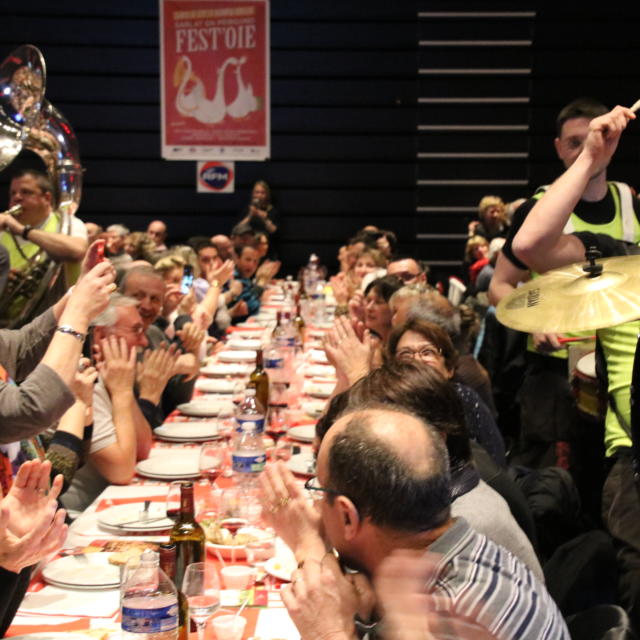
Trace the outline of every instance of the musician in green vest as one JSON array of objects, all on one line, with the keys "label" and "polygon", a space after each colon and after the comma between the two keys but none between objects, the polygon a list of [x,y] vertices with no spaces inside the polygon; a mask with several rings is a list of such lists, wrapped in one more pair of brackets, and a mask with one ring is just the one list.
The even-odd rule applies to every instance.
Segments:
[{"label": "musician in green vest", "polygon": [[[586,425],[580,422],[578,433],[575,405],[568,379],[567,352],[560,339],[577,335],[534,334],[529,337],[526,372],[519,394],[521,422],[520,438],[513,458],[517,463],[532,467],[559,465],[583,475],[589,480],[591,471],[583,469],[590,463],[589,454],[586,459],[576,459],[576,445],[579,438],[583,438]],[[640,204],[627,184],[607,181],[607,167],[603,166],[601,171],[587,181],[564,225],[565,233],[589,231],[608,235],[616,239],[634,243],[640,241]],[[578,157],[588,134],[591,120],[608,112],[604,105],[590,98],[581,98],[564,107],[557,116],[557,136],[554,141],[555,151],[566,169],[571,167]],[[489,291],[490,299],[495,304],[521,282],[532,277],[528,265],[519,260],[512,250],[512,240],[536,203],[547,198],[547,187],[542,187],[515,212],[509,235],[497,262]],[[575,476],[580,484],[582,478]]]},{"label": "musician in green vest", "polygon": [[[39,308],[53,304],[77,279],[81,262],[88,246],[86,229],[82,221],[74,216],[54,210],[54,198],[53,187],[47,176],[39,171],[28,169],[18,173],[11,179],[9,195],[9,208],[20,206],[21,211],[13,215],[9,213],[0,214],[0,243],[9,251],[10,265],[10,281],[2,295],[1,302],[5,302],[0,323],[15,325],[15,318],[20,318],[20,325],[30,318],[21,316],[35,290],[40,286],[37,280],[46,271],[51,259],[56,263],[64,263],[64,268],[51,287],[47,286],[46,294]],[[27,278],[33,282],[32,286],[25,286],[21,284]],[[18,291],[11,296],[14,287]]]},{"label": "musician in green vest", "polygon": [[[636,320],[626,324],[597,330],[597,336],[601,344],[607,370],[609,403],[605,425],[605,446],[610,468],[602,493],[602,517],[606,527],[615,540],[618,551],[619,583],[619,597],[630,614],[636,629],[640,629],[640,497],[635,479],[634,458],[630,429],[631,417],[631,382],[640,321]],[[558,267],[585,259],[585,247],[595,246],[606,256],[637,252],[637,246],[603,235],[589,232],[565,233],[565,226],[583,190],[594,178],[603,173],[617,147],[620,136],[629,121],[637,117],[629,109],[618,106],[609,113],[590,122],[588,136],[578,157],[568,170],[550,187],[547,193],[533,208],[513,241],[513,253],[524,263],[540,271]]]}]

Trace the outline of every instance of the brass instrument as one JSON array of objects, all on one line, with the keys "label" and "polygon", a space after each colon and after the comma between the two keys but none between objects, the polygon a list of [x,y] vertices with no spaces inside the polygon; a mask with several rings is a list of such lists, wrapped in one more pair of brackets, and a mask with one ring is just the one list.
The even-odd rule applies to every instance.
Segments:
[{"label": "brass instrument", "polygon": [[[80,202],[83,170],[80,163],[78,143],[74,132],[67,120],[44,96],[46,85],[46,66],[41,52],[34,45],[24,45],[12,51],[0,67],[0,170],[6,168],[23,149],[36,153],[42,160],[54,189],[52,207],[62,216],[57,233],[70,233],[72,215],[76,212]],[[64,290],[64,265],[54,261],[41,249],[27,261],[27,267],[11,274],[0,300],[0,325],[12,328],[23,325],[41,312],[54,301],[53,288]],[[13,207],[6,212],[18,216],[22,207]]]}]

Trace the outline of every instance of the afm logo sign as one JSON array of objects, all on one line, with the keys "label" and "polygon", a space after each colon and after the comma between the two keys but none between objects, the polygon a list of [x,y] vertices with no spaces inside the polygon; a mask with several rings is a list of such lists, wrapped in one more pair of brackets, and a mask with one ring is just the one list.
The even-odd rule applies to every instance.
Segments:
[{"label": "afm logo sign", "polygon": [[197,162],[197,191],[200,193],[233,193],[235,186],[235,162],[226,162],[211,161],[207,162]]}]

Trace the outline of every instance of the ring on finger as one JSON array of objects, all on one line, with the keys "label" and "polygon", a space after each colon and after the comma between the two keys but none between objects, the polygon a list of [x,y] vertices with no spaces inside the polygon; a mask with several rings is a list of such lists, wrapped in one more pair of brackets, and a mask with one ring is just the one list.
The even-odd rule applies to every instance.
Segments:
[{"label": "ring on finger", "polygon": [[287,505],[291,499],[289,495],[286,496],[279,499],[279,507],[283,507]]}]

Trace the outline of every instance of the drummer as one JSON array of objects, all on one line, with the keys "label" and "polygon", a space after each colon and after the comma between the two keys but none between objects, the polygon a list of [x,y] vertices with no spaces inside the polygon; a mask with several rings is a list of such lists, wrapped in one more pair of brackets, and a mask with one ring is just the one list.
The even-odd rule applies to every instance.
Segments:
[{"label": "drummer", "polygon": [[[640,506],[640,497],[634,485],[630,430],[630,388],[634,356],[640,327],[640,321],[634,321],[619,326],[598,330],[597,334],[607,366],[609,403],[605,425],[605,451],[611,467],[604,486],[602,498],[602,512],[605,525],[618,544],[621,576],[619,586],[620,599],[628,611],[636,628],[640,627]],[[606,255],[619,255],[633,252],[627,244],[603,235],[585,232],[568,235],[562,231],[581,196],[593,182],[600,180],[616,149],[622,132],[635,115],[630,109],[618,106],[610,112],[591,121],[583,147],[576,159],[567,170],[548,190],[545,196],[536,203],[513,240],[513,250],[518,259],[531,268],[542,271],[585,259],[585,247],[596,246]]]},{"label": "drummer", "polygon": [[[553,464],[571,469],[576,474],[583,470],[588,478],[591,473],[591,459],[576,459],[576,413],[567,375],[567,351],[555,333],[534,333],[528,340],[526,373],[519,395],[520,401],[521,433],[518,451],[511,461],[533,467],[541,467]],[[616,182],[607,182],[606,166],[584,185],[584,189],[576,196],[568,223],[576,230],[607,234],[618,239],[624,238],[625,231],[635,243],[640,239],[640,227],[636,219],[640,208],[627,185]],[[589,98],[581,98],[564,107],[557,117],[557,137],[554,142],[557,155],[567,169],[571,167],[579,155],[588,132],[589,121],[608,112],[602,103]],[[498,259],[490,288],[490,297],[494,305],[520,282],[529,278],[528,265],[519,260],[512,250],[513,238],[534,205],[547,197],[548,186],[543,186],[516,211],[508,238]]]}]

